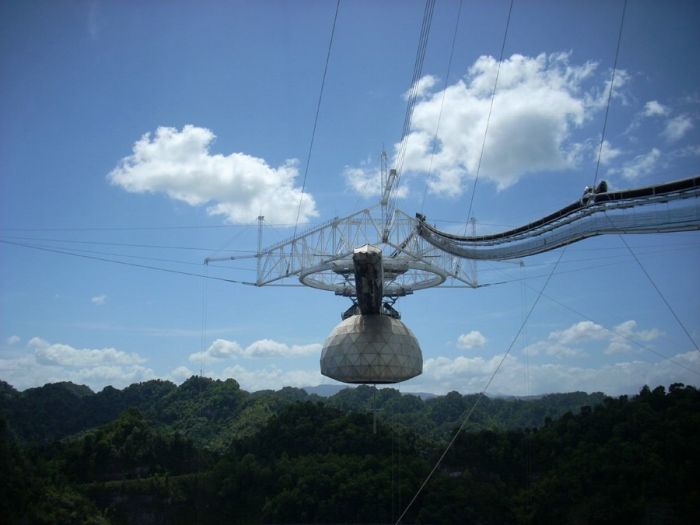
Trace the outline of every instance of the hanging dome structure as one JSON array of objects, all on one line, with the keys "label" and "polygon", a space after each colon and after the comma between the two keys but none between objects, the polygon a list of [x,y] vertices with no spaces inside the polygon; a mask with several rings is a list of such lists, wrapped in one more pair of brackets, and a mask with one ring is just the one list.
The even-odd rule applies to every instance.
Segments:
[{"label": "hanging dome structure", "polygon": [[359,314],[348,317],[336,326],[325,341],[320,361],[322,375],[347,383],[397,383],[422,374],[422,354],[417,339],[411,331],[400,319],[384,314],[364,315]]}]

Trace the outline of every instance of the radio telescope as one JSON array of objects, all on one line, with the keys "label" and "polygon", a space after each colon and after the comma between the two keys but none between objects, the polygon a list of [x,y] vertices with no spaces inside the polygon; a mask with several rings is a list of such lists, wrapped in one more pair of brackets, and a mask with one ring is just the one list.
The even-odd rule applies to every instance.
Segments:
[{"label": "radio telescope", "polygon": [[[428,288],[443,286],[479,287],[475,260],[507,261],[535,255],[598,235],[678,232],[700,229],[700,177],[622,191],[609,191],[604,181],[594,189],[587,188],[582,197],[557,211],[523,226],[496,234],[459,236],[440,231],[419,214],[413,217],[395,208],[395,197],[392,193],[397,180],[397,171],[386,169],[386,157],[383,153],[381,174],[382,196],[378,204],[344,217],[338,217],[264,249],[260,243],[263,217],[259,217],[259,236],[256,286],[263,286],[289,279],[297,279],[301,284],[347,298],[351,304],[342,314],[342,319],[325,341],[320,360],[321,374],[341,382],[377,384],[402,382],[422,373],[422,354],[417,340],[393,305],[397,299]],[[240,259],[236,256],[207,258],[205,262]]]}]

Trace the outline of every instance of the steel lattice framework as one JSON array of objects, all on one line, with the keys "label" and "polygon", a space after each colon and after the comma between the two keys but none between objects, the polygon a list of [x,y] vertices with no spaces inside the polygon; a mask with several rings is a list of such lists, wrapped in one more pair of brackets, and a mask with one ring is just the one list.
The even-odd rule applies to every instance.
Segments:
[{"label": "steel lattice framework", "polygon": [[[304,285],[352,298],[357,296],[353,258],[354,250],[367,244],[381,250],[383,270],[383,297],[395,298],[409,295],[416,291],[446,284],[463,287],[479,287],[475,260],[510,260],[542,253],[596,235],[619,233],[649,233],[700,230],[700,178],[696,177],[648,187],[614,192],[588,189],[581,199],[543,218],[513,230],[486,236],[459,236],[441,231],[427,223],[424,217],[414,218],[388,204],[393,169],[389,174],[384,196],[378,205],[364,209],[342,218],[335,218],[286,240],[258,250],[256,286],[264,286],[295,277]],[[206,260],[232,260],[238,257],[225,257]]]},{"label": "steel lattice framework", "polygon": [[394,212],[388,229],[382,217],[380,206],[374,206],[342,218],[336,218],[300,234],[293,238],[273,245],[260,251],[258,255],[258,271],[256,285],[262,286],[295,276],[305,285],[350,297],[356,296],[354,280],[352,255],[355,248],[366,244],[381,248],[384,268],[384,295],[390,297],[404,296],[418,290],[441,285],[449,279],[465,286],[477,287],[476,275],[462,264],[460,258],[434,246],[418,235],[419,221],[398,210]]}]

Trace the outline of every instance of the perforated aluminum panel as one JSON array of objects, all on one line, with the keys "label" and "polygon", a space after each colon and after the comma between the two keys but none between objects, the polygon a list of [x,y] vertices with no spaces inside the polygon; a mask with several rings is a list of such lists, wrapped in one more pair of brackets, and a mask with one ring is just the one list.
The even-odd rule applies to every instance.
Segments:
[{"label": "perforated aluminum panel", "polygon": [[395,383],[407,380],[422,373],[422,354],[417,340],[411,331],[399,320],[386,315],[353,315],[337,325],[325,341],[321,357],[321,373],[326,376],[347,383]]}]

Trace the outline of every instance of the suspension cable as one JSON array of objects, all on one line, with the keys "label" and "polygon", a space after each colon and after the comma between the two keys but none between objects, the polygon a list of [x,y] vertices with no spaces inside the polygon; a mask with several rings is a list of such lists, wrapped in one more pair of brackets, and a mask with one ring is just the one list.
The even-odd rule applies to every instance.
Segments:
[{"label": "suspension cable", "polygon": [[459,4],[453,32],[450,51],[441,99],[440,108],[437,120],[435,132],[433,138],[433,142],[428,171],[426,178],[424,190],[420,208],[421,213],[423,212],[428,186],[428,182],[432,173],[432,169],[437,147],[437,142],[444,106],[445,98],[451,72],[455,46],[459,27],[463,4],[463,0],[460,0]]},{"label": "suspension cable", "polygon": [[392,194],[389,200],[389,207],[387,215],[388,219],[393,215],[399,181],[402,174],[403,167],[407,146],[407,142],[411,126],[413,111],[419,95],[419,81],[422,75],[422,70],[430,32],[435,3],[435,0],[426,0],[417,50],[410,87],[407,96],[407,105],[403,125],[399,149],[394,163],[395,167],[396,175],[393,185]]},{"label": "suspension cable", "polygon": [[103,257],[95,256],[72,252],[65,250],[34,245],[16,242],[0,239],[0,243],[20,247],[51,253],[64,255],[91,260],[93,260],[126,266],[164,272],[179,275],[194,277],[203,277],[207,279],[221,281],[236,284],[241,284],[255,286],[255,282],[250,282],[230,279],[202,274],[201,273],[189,272],[167,268],[141,264]]},{"label": "suspension cable", "polygon": [[316,108],[310,142],[307,155],[297,213],[294,228],[294,232],[293,237],[296,237],[302,206],[304,199],[304,194],[312,153],[320,111],[324,90],[330,57],[333,44],[336,26],[340,5],[340,0],[337,0],[327,52],[321,82]]},{"label": "suspension cable", "polygon": [[[541,293],[543,297],[553,303],[583,319],[600,326],[608,333],[618,336],[641,349],[656,355],[667,361],[700,377],[700,371],[685,365],[670,357],[656,350],[649,346],[645,345],[629,336],[623,334],[619,334],[604,326],[604,324],[571,306],[564,303],[545,293]],[[524,286],[532,291],[537,291],[536,289],[525,282]],[[569,272],[567,271],[559,271],[558,275]],[[693,346],[697,349],[695,342],[691,339]],[[504,283],[513,282],[515,281],[504,281]],[[661,295],[660,289],[656,291]],[[502,272],[502,270],[494,269],[494,270]],[[544,277],[541,275],[534,278]],[[580,271],[580,269],[569,271]]]},{"label": "suspension cable", "polygon": [[479,393],[474,403],[463,418],[461,423],[454,435],[441,455],[431,470],[399,517],[395,524],[398,525],[420,494],[439,467],[442,462],[471,417],[478,404],[485,395],[489,388],[525,327],[549,283],[566,251],[566,247],[561,250],[558,258],[524,319],[504,354],[483,388]]},{"label": "suspension cable", "polygon": [[634,251],[621,234],[618,236],[636,262],[648,280],[679,325],[696,350],[700,350],[697,343],[675,311],[661,290],[646,269]]},{"label": "suspension cable", "polygon": [[610,106],[613,93],[615,80],[622,37],[627,4],[627,0],[624,0],[622,13],[620,21],[619,29],[614,61],[607,101],[601,137],[596,164],[592,188],[595,188],[598,180],[602,151],[604,145]]},{"label": "suspension cable", "polygon": [[513,0],[510,3],[505,27],[501,46],[495,79],[491,97],[489,109],[481,147],[474,181],[470,198],[469,206],[465,224],[465,235],[472,212],[475,194],[480,173],[486,142],[489,127],[492,114],[497,87],[500,74],[501,65],[503,61],[504,54],[509,28],[513,6]]}]

